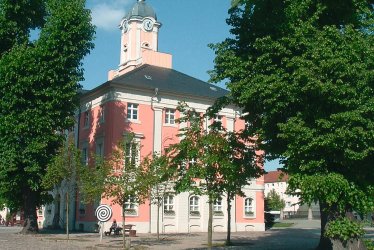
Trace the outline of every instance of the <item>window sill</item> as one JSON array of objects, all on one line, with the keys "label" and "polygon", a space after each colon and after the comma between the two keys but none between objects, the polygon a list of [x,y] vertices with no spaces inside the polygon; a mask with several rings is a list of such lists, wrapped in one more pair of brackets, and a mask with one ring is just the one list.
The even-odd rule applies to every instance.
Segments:
[{"label": "window sill", "polygon": [[214,212],[213,215],[215,217],[223,217],[224,215],[224,213],[222,212]]},{"label": "window sill", "polygon": [[139,120],[129,119],[125,119],[125,122],[128,123],[141,124],[141,121]]},{"label": "window sill", "polygon": [[162,125],[165,127],[169,127],[178,128],[177,124],[173,124],[165,123]]},{"label": "window sill", "polygon": [[136,214],[125,214],[126,217],[137,217],[140,215]]},{"label": "window sill", "polygon": [[255,214],[251,215],[247,214],[249,215],[245,214],[243,218],[250,219],[255,219],[256,218]]}]

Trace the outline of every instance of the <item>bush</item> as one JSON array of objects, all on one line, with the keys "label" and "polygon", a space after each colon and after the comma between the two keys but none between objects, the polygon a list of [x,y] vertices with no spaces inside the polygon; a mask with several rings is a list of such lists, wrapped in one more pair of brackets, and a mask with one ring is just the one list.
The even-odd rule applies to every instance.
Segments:
[{"label": "bush", "polygon": [[327,228],[325,232],[325,236],[331,239],[335,239],[339,240],[344,243],[352,239],[357,239],[364,235],[364,231],[361,225],[348,219],[349,218],[340,218],[330,222],[327,224]]}]

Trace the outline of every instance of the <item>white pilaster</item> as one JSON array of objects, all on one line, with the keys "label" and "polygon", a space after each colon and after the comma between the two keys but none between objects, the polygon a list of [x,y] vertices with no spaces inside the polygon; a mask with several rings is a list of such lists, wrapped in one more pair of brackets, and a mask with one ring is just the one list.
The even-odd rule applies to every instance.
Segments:
[{"label": "white pilaster", "polygon": [[141,28],[140,24],[137,25],[136,34],[136,59],[140,58],[141,56]]},{"label": "white pilaster", "polygon": [[234,115],[232,116],[226,116],[226,125],[227,131],[232,132],[234,131],[234,127],[235,117]]},{"label": "white pilaster", "polygon": [[154,129],[153,148],[153,152],[156,153],[161,153],[162,149],[161,147],[162,137],[162,115],[163,107],[157,105],[153,105],[154,115]]}]

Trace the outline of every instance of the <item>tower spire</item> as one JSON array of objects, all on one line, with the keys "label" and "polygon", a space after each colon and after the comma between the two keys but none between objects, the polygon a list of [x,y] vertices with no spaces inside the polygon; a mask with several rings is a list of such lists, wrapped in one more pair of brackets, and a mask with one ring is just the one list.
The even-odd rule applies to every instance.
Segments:
[{"label": "tower spire", "polygon": [[147,4],[145,0],[137,0],[137,1],[127,14],[123,18],[120,24],[121,34],[120,63],[117,70],[109,72],[109,79],[129,71],[143,64],[148,64],[162,67],[171,68],[172,64],[172,59],[171,55],[158,52],[158,34],[161,24],[157,19],[157,15],[151,6]]}]

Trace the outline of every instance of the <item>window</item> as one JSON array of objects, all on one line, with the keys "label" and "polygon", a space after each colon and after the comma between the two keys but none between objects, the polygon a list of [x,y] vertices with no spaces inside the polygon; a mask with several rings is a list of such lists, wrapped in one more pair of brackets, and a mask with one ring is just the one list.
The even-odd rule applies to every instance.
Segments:
[{"label": "window", "polygon": [[84,165],[88,165],[88,151],[87,147],[83,147],[85,148],[82,148],[82,162]]},{"label": "window", "polygon": [[286,202],[286,207],[291,207],[291,202]]},{"label": "window", "polygon": [[197,196],[194,196],[190,197],[189,203],[190,215],[195,216],[196,216],[200,215],[199,210],[199,197]]},{"label": "window", "polygon": [[221,212],[222,210],[222,199],[220,198],[216,200],[213,207],[214,212]]},{"label": "window", "polygon": [[86,206],[84,202],[83,203],[82,199],[80,199],[79,208],[79,214],[81,215],[85,215],[86,210]]},{"label": "window", "polygon": [[254,214],[253,209],[252,198],[246,198],[245,201],[245,207],[244,205],[245,212],[245,216],[253,216]]},{"label": "window", "polygon": [[103,157],[103,143],[101,142],[99,143],[97,143],[96,154],[99,156]]},{"label": "window", "polygon": [[175,124],[175,110],[173,109],[166,109],[165,114],[165,124],[173,124],[171,125]]},{"label": "window", "polygon": [[104,157],[104,137],[102,136],[97,137],[95,139],[96,151],[96,155],[100,157]]},{"label": "window", "polygon": [[221,115],[217,115],[214,117],[214,121],[217,122],[221,122],[222,124],[222,116]]},{"label": "window", "polygon": [[131,140],[133,141],[126,142],[125,147],[125,165],[130,165],[128,164],[134,165],[138,165],[139,161],[140,152],[140,149],[137,142],[135,140]]},{"label": "window", "polygon": [[223,209],[222,202],[222,198],[218,198],[218,200],[217,198],[213,205],[213,210],[215,215],[223,215]]},{"label": "window", "polygon": [[100,108],[98,116],[99,116],[98,121],[100,124],[105,122],[105,107],[104,105],[100,105]]},{"label": "window", "polygon": [[127,119],[132,120],[138,120],[138,104],[128,103],[127,110]]},{"label": "window", "polygon": [[83,123],[83,127],[89,127],[89,122],[90,118],[89,120],[90,116],[89,118],[90,114],[89,111],[87,111],[84,113],[83,120],[84,118]]},{"label": "window", "polygon": [[174,208],[174,196],[172,195],[167,195],[166,197],[165,195],[163,202],[164,210],[164,214],[167,215],[175,215]]},{"label": "window", "polygon": [[135,197],[133,196],[129,196],[125,201],[124,206],[125,214],[128,215],[137,215],[137,202],[136,204]]}]

